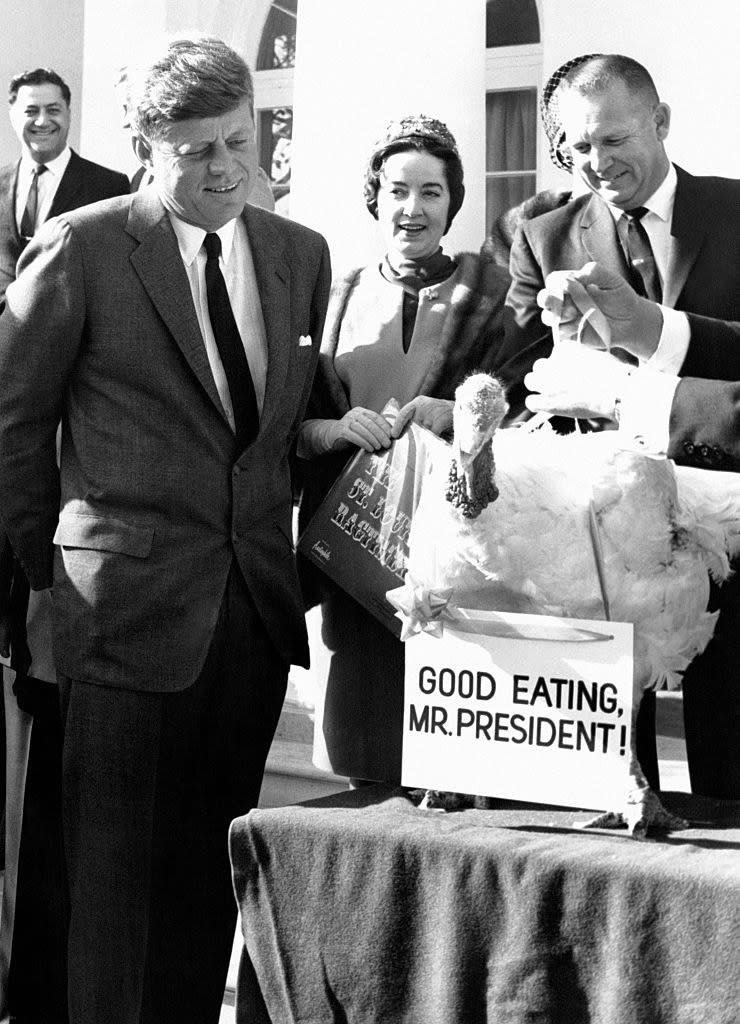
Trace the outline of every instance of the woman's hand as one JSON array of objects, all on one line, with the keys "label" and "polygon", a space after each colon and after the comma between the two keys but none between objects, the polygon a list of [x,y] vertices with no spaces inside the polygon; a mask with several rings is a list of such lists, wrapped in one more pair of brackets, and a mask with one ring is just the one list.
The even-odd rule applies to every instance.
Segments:
[{"label": "woman's hand", "polygon": [[392,437],[390,424],[380,413],[361,407],[354,407],[339,420],[333,421],[329,429],[329,447],[332,452],[353,446],[357,446],[369,452],[390,447]]},{"label": "woman's hand", "polygon": [[412,421],[428,429],[438,436],[452,429],[454,401],[423,396],[419,396],[409,402],[401,408],[392,426],[391,436],[394,440],[399,437],[408,424]]}]

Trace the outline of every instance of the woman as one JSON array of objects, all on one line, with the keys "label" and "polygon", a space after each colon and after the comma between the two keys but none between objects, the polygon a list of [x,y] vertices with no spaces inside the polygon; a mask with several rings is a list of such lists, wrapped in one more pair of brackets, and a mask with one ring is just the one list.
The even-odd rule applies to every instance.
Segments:
[{"label": "woman", "polygon": [[[454,389],[471,370],[493,370],[503,336],[502,312],[509,279],[504,270],[477,254],[465,253],[450,258],[439,245],[464,200],[463,170],[454,137],[441,121],[420,115],[392,122],[374,149],[366,171],[365,198],[369,212],[378,220],[387,251],[381,263],[353,271],[333,285],[310,415],[299,436],[299,454],[313,463],[305,469],[309,489],[325,488],[357,446],[370,452],[387,448],[411,420],[441,435],[451,431]],[[322,587],[321,632],[309,616],[313,666],[323,687],[316,711],[314,763],[350,778],[400,782],[403,708],[403,644],[344,593],[326,583]],[[402,407],[392,427],[380,412],[392,397]],[[301,510],[304,524],[316,503],[306,499]]]}]

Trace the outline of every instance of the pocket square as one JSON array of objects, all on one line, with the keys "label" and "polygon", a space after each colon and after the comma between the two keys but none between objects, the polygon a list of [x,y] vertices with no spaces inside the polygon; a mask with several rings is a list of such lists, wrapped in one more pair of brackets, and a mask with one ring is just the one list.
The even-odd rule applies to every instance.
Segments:
[{"label": "pocket square", "polygon": [[308,346],[312,346],[312,339],[310,335],[301,335],[299,338],[299,347]]}]

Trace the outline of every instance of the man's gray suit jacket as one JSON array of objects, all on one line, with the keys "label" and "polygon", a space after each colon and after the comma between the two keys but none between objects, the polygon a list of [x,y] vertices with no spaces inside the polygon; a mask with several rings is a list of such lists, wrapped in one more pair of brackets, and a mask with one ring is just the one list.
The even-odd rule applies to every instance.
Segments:
[{"label": "man's gray suit jacket", "polygon": [[[236,559],[276,648],[288,662],[307,664],[307,643],[292,540],[291,449],[308,400],[318,354],[330,280],[328,249],[320,234],[249,205],[243,214],[251,246],[267,336],[269,366],[258,438],[239,454],[214,383],[174,231],[154,188],[58,217],[39,232],[25,250],[0,323],[0,489],[4,496],[1,518],[34,590],[54,585],[54,648],[58,671],[71,678],[127,688],[169,691],[184,688],[197,678],[209,646],[232,560]],[[55,433],[62,418],[61,473],[56,470]]]}]

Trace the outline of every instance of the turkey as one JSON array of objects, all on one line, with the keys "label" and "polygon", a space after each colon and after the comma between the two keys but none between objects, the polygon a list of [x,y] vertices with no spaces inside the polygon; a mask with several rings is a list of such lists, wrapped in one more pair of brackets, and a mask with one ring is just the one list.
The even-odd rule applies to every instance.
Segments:
[{"label": "turkey", "polygon": [[[713,500],[697,480],[702,471],[682,470],[666,458],[650,456],[626,444],[618,432],[558,435],[548,425],[533,432],[521,427],[496,432],[507,408],[500,382],[485,374],[474,374],[457,389],[453,419],[454,435],[448,459],[438,459],[424,485],[412,525],[405,601],[397,591],[394,603],[409,611],[411,588],[417,594],[451,590],[451,602],[458,607],[632,622],[634,627],[633,739],[635,715],[645,688],[679,687],[684,669],[711,639],[717,615],[707,612],[710,575],[720,582],[730,574],[729,556],[737,547],[740,507],[737,496]],[[648,785],[635,754],[634,743],[630,754],[630,788],[624,805],[589,823],[603,827],[628,825],[636,836],[653,827],[667,829],[685,827],[685,823],[668,813]],[[429,601],[423,601],[405,621],[406,634],[418,627]],[[446,806],[453,806],[458,798],[449,794]]]}]

